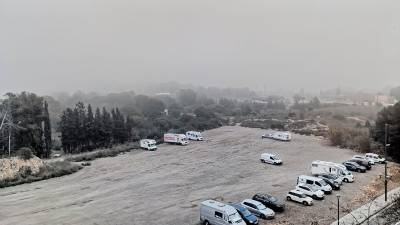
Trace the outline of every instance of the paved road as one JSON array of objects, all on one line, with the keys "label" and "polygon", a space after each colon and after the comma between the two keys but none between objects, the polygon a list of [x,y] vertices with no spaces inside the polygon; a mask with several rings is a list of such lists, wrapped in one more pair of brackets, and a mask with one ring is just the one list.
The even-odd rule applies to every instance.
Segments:
[{"label": "paved road", "polygon": [[[288,190],[294,187],[298,175],[309,174],[310,163],[316,159],[340,162],[349,158],[354,153],[351,151],[324,146],[318,138],[294,135],[291,143],[279,142],[267,139],[261,140],[262,130],[235,126],[218,128],[204,133],[206,141],[194,142],[187,146],[161,145],[156,152],[137,151],[116,157],[95,160],[92,165],[72,175],[0,190],[0,225],[53,225],[57,224],[102,225],[132,224],[136,225],[184,225],[195,224],[199,221],[198,203],[209,198],[219,198],[225,201],[238,201],[250,197],[256,192],[269,192],[283,199]],[[326,200],[317,202],[314,207],[306,207],[293,203],[287,203],[287,211],[283,214],[278,214],[274,222],[290,221],[291,224],[308,224],[314,218],[318,218],[321,224],[328,224],[334,220],[335,212],[335,196],[331,195]],[[356,184],[346,184],[341,192],[343,202],[350,202],[361,185],[365,185],[381,169],[376,168],[364,175],[356,175]],[[284,159],[284,166],[272,166],[260,163],[259,157],[262,152],[276,152]]]}]

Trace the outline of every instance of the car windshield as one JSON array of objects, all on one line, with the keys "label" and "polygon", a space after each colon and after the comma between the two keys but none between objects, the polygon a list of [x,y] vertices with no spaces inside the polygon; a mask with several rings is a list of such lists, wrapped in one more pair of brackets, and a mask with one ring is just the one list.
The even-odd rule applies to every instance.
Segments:
[{"label": "car windshield", "polygon": [[265,210],[266,208],[263,204],[259,204],[258,206],[257,204],[257,208],[260,210]]},{"label": "car windshield", "polygon": [[279,160],[280,159],[275,156],[271,156],[271,159],[275,160]]},{"label": "car windshield", "polygon": [[320,183],[322,186],[326,186],[328,184],[323,180],[321,180]]},{"label": "car windshield", "polygon": [[279,200],[277,198],[270,196],[269,199],[271,202],[276,202]]},{"label": "car windshield", "polygon": [[250,211],[244,208],[240,211],[244,217],[247,217],[251,215]]}]

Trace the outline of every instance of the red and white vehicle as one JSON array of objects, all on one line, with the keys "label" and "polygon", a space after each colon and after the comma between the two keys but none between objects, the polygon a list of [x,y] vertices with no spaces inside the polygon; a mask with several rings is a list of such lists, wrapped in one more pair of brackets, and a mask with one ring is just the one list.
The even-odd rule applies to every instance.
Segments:
[{"label": "red and white vehicle", "polygon": [[189,143],[187,138],[186,135],[182,134],[179,134],[167,133],[165,134],[164,135],[164,142],[167,143],[183,145],[187,145]]}]

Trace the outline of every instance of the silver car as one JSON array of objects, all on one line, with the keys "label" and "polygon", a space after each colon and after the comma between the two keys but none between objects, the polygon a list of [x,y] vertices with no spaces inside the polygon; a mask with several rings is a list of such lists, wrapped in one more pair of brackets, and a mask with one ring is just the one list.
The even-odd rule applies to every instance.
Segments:
[{"label": "silver car", "polygon": [[263,219],[273,219],[275,215],[275,212],[272,210],[266,207],[260,202],[250,199],[245,199],[241,204],[245,207],[252,213],[257,216]]}]

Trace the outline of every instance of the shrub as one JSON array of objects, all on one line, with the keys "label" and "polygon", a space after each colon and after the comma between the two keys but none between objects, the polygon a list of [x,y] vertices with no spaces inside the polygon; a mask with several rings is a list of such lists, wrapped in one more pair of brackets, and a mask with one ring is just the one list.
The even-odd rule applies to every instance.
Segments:
[{"label": "shrub", "polygon": [[27,160],[31,159],[33,156],[32,150],[29,148],[22,148],[17,151],[17,155],[20,159]]},{"label": "shrub", "polygon": [[345,121],[346,119],[344,115],[340,114],[334,114],[332,117],[337,120],[341,121]]}]

